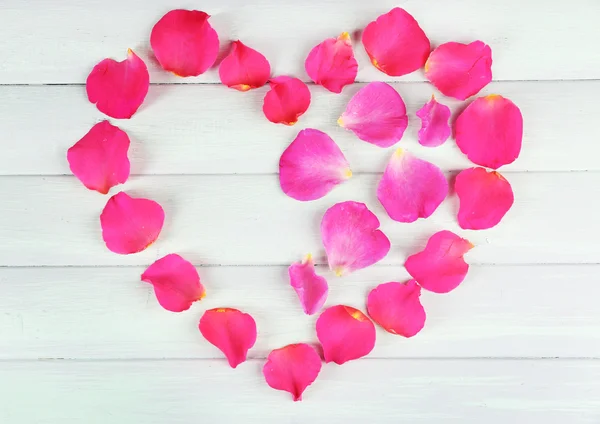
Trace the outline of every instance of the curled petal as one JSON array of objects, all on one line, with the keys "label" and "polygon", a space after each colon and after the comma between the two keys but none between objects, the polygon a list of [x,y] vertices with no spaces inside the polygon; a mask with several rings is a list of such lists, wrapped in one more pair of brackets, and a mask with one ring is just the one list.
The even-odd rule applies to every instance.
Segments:
[{"label": "curled petal", "polygon": [[182,77],[197,76],[207,71],[216,61],[219,49],[219,40],[217,34],[208,21],[210,16],[203,11],[177,9],[166,13],[154,26],[151,33],[150,42],[153,52],[163,69]]},{"label": "curled petal", "polygon": [[353,53],[350,37],[348,33],[344,32],[339,37],[327,39],[313,48],[309,54],[305,62],[305,68],[308,75],[315,83],[321,85],[328,90],[335,93],[340,93],[345,85],[354,83],[358,70],[358,64]]},{"label": "curled petal", "polygon": [[369,23],[363,32],[362,41],[366,51],[375,67],[390,76],[401,76],[412,72],[420,68],[425,64],[430,52],[430,41],[411,14],[400,8],[394,8],[389,12],[378,17],[376,21]]},{"label": "curled petal", "polygon": [[306,388],[315,381],[321,369],[321,359],[315,349],[309,345],[304,343],[288,345],[282,348],[273,350],[267,357],[267,361],[263,368],[263,374],[268,385],[274,389],[286,391],[292,394],[294,401],[302,401],[302,395]]},{"label": "curled petal", "polygon": [[424,105],[416,114],[421,120],[422,126],[418,133],[418,140],[421,145],[428,147],[436,147],[441,145],[450,137],[451,131],[449,120],[451,112],[449,107],[440,103],[432,96],[431,100]]},{"label": "curled petal", "polygon": [[294,263],[288,269],[290,284],[295,290],[302,305],[303,310],[307,315],[312,315],[319,311],[323,306],[327,298],[328,292],[328,284],[325,278],[316,274],[311,254],[306,257],[301,263]]},{"label": "curled petal", "polygon": [[126,60],[118,62],[112,59],[104,59],[95,66],[86,80],[86,89],[89,101],[97,106],[99,111],[111,117],[118,119],[129,119],[138,109],[146,97],[149,87],[149,74],[145,63],[129,48]]},{"label": "curled petal", "polygon": [[382,82],[371,82],[361,89],[352,97],[344,112],[338,120],[339,125],[354,132],[358,138],[380,147],[390,147],[401,139],[408,124],[408,119],[404,102],[399,93],[389,84]]},{"label": "curled petal", "polygon": [[266,84],[270,76],[270,65],[266,58],[259,52],[245,45],[240,40],[233,42],[231,50],[227,57],[224,58],[219,67],[219,75],[222,83],[241,92],[260,87]]},{"label": "curled petal", "polygon": [[328,209],[322,218],[321,227],[322,240],[327,254],[329,266],[338,277],[369,266],[384,258],[390,250],[390,241],[379,228],[380,223],[377,217],[362,203],[351,201],[347,201],[336,204]]},{"label": "curled petal", "polygon": [[106,195],[112,187],[126,182],[130,173],[130,162],[128,158],[128,151],[130,144],[130,139],[124,131],[105,120],[93,126],[87,134],[67,150],[67,157],[71,171],[88,189],[97,191]]},{"label": "curled petal", "polygon": [[514,197],[512,189],[508,181],[496,171],[487,172],[484,168],[470,168],[459,173],[455,182],[455,190],[460,201],[458,216],[459,225],[464,229],[478,230],[491,228],[498,224],[514,203]]},{"label": "curled petal", "polygon": [[405,266],[410,275],[425,289],[437,293],[446,293],[456,288],[464,279],[470,266],[465,262],[463,257],[468,251],[474,247],[470,242],[449,231],[440,231],[432,236],[428,241],[425,249],[422,251],[409,257],[406,262]]},{"label": "curled petal", "polygon": [[110,198],[100,216],[103,239],[108,249],[118,254],[130,254],[143,251],[157,239],[163,226],[165,215],[163,209],[157,202],[142,198],[132,198],[124,192],[120,192]]},{"label": "curled petal", "polygon": [[205,339],[223,352],[227,358],[230,366],[234,368],[246,360],[248,350],[253,347],[256,341],[257,333],[256,324],[254,320],[251,316],[236,309],[228,308],[217,308],[206,311],[200,320],[199,325],[199,329]]},{"label": "curled petal", "polygon": [[519,108],[511,101],[499,95],[489,95],[489,96],[477,98],[457,118],[454,126],[456,142],[461,151],[475,164],[486,167],[496,169],[504,165],[512,163],[520,154],[523,132],[523,119]]},{"label": "curled petal", "polygon": [[297,122],[299,117],[304,114],[310,105],[311,95],[307,85],[299,79],[286,76],[281,76],[270,80],[270,89],[264,97],[263,111],[268,120],[274,123],[281,123],[287,125],[293,125]]}]

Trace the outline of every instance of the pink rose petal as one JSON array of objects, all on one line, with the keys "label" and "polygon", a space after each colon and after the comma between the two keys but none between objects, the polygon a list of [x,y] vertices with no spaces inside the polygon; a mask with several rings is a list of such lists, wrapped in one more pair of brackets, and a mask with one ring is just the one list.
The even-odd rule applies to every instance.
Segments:
[{"label": "pink rose petal", "polygon": [[451,130],[449,122],[451,112],[449,107],[440,103],[432,96],[431,100],[424,105],[416,114],[421,120],[422,126],[418,133],[418,142],[422,145],[428,147],[436,147],[441,145],[451,136]]},{"label": "pink rose petal", "polygon": [[233,42],[231,50],[227,57],[224,58],[219,67],[219,74],[221,82],[229,87],[242,91],[246,91],[256,88],[261,87],[266,84],[270,76],[270,65],[266,58],[259,52],[245,45],[240,40]]},{"label": "pink rose petal", "polygon": [[311,95],[307,85],[299,79],[286,76],[281,76],[270,80],[270,89],[264,97],[263,111],[268,120],[274,123],[281,123],[287,125],[293,125],[297,122],[299,117],[304,114],[310,105]]},{"label": "pink rose petal", "polygon": [[305,69],[310,78],[317,84],[321,85],[328,90],[335,93],[340,93],[344,86],[354,83],[358,70],[358,64],[353,53],[350,37],[348,33],[344,32],[339,37],[327,39],[312,49],[305,62]]},{"label": "pink rose petal", "polygon": [[301,303],[304,312],[309,315],[313,315],[322,308],[327,298],[328,292],[328,284],[325,278],[316,274],[314,267],[314,263],[311,255],[309,255],[300,263],[294,263],[288,269],[290,283],[296,292]]}]

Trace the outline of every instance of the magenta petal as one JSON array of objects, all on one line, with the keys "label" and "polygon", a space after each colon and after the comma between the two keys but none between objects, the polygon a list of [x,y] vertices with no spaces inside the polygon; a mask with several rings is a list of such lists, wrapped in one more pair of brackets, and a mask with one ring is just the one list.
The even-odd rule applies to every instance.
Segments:
[{"label": "magenta petal", "polygon": [[418,140],[421,145],[428,147],[436,147],[441,145],[451,136],[451,130],[449,122],[451,112],[449,107],[440,103],[432,96],[431,100],[424,105],[416,114],[421,120],[422,126],[418,133]]},{"label": "magenta petal", "polygon": [[240,40],[233,42],[231,50],[227,57],[222,61],[219,67],[219,74],[221,82],[229,87],[241,91],[245,91],[265,85],[270,76],[270,65],[266,58],[259,52],[245,45]]},{"label": "magenta petal", "polygon": [[298,120],[300,116],[304,114],[310,105],[311,95],[307,85],[299,79],[286,76],[282,76],[271,79],[269,83],[271,88],[264,97],[263,107],[263,111],[268,120],[274,123],[281,123],[285,125],[294,125]]},{"label": "magenta petal", "polygon": [[321,85],[328,90],[335,93],[340,93],[344,86],[354,83],[358,70],[358,65],[353,53],[350,37],[348,33],[344,32],[337,38],[330,38],[324,41],[312,49],[305,62],[305,69],[310,78],[317,84]]},{"label": "magenta petal", "polygon": [[327,298],[328,292],[328,285],[325,278],[316,274],[311,254],[306,257],[301,263],[294,263],[288,269],[289,276],[291,285],[295,290],[302,305],[303,310],[307,315],[312,315],[319,311],[323,306]]}]

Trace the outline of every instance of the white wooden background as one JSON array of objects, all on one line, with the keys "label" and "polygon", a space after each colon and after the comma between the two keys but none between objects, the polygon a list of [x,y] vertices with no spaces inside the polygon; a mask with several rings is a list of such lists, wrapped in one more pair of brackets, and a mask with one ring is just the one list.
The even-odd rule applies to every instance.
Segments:
[{"label": "white wooden background", "polygon": [[[596,0],[372,0],[86,0],[1,0],[0,13],[0,424],[157,423],[355,423],[600,423],[600,201],[598,101],[600,90],[600,2]],[[526,123],[522,156],[502,171],[514,188],[516,203],[499,227],[485,232],[461,232],[456,223],[457,199],[446,202],[430,219],[413,224],[392,223],[375,199],[374,187],[391,151],[374,148],[334,125],[346,102],[361,84],[346,88],[340,96],[312,86],[313,105],[295,128],[275,126],[262,117],[261,104],[266,88],[242,94],[219,86],[215,70],[195,79],[179,79],[160,71],[150,60],[152,86],[146,103],[131,121],[116,122],[132,136],[132,176],[124,189],[158,200],[167,211],[167,223],[158,242],[144,253],[125,257],[108,252],[101,241],[98,216],[108,197],[84,189],[69,173],[64,153],[102,116],[87,100],[83,83],[92,66],[104,57],[124,58],[129,46],[148,59],[148,38],[153,23],[172,7],[199,8],[208,12],[223,42],[238,38],[267,55],[275,73],[305,77],[303,61],[312,46],[341,32],[357,30],[396,4],[407,8],[419,21],[433,42],[483,40],[492,46],[494,81],[484,92],[504,94],[520,106]],[[332,278],[329,305],[343,302],[363,309],[367,291],[381,282],[407,279],[403,259],[422,247],[428,236],[440,229],[456,230],[478,244],[468,257],[473,266],[465,283],[451,295],[422,294],[429,318],[423,332],[409,341],[379,331],[377,345],[369,358],[341,366],[327,365],[300,404],[265,385],[260,369],[269,350],[296,341],[315,342],[314,318],[303,316],[286,278],[286,266],[310,251],[323,263],[318,224],[322,213],[334,202],[350,199],[365,201],[378,215],[394,247],[383,263],[341,279]],[[281,194],[276,173],[280,153],[302,127],[316,127],[329,133],[340,145],[355,171],[355,177],[322,200],[301,204]],[[209,296],[186,313],[174,314],[162,310],[138,275],[154,260],[167,253],[179,252],[197,264]],[[204,308],[234,306],[255,315],[260,335],[247,363],[232,371],[218,351],[201,338],[196,325]],[[420,72],[394,80],[373,69],[358,43],[359,81],[391,80],[407,102],[411,123],[401,144],[451,173],[470,165],[451,141],[437,149],[420,148],[415,140],[419,125],[414,113],[433,93]]]}]

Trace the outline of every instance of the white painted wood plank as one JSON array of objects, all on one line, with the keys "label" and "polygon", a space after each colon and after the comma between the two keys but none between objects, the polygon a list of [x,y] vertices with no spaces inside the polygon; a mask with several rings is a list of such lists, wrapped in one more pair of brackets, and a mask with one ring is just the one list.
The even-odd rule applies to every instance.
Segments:
[{"label": "white painted wood plank", "polygon": [[[312,47],[324,39],[346,31],[360,30],[370,21],[395,6],[403,6],[417,18],[434,45],[453,40],[467,42],[480,38],[492,46],[494,61],[494,78],[500,80],[547,79],[592,79],[600,77],[600,56],[594,53],[600,43],[600,33],[597,29],[597,18],[600,14],[600,4],[597,0],[546,1],[542,8],[536,1],[506,0],[415,1],[379,0],[374,3],[361,0],[278,0],[204,0],[201,4],[192,0],[181,0],[175,6],[171,0],[90,0],[83,2],[72,0],[35,1],[3,0],[0,5],[0,48],[3,58],[0,68],[0,84],[58,83],[82,83],[95,63],[106,57],[122,58],[129,46],[148,58],[150,31],[155,22],[172,7],[201,8],[213,16],[211,20],[224,44],[229,40],[240,39],[264,53],[272,63],[273,74],[291,74],[305,78],[304,59]],[[147,60],[153,82],[218,82],[218,76],[214,70],[197,79],[179,79],[159,70],[152,60]],[[358,44],[356,49],[360,67],[359,81],[390,79],[370,65],[362,45]],[[418,72],[404,79],[423,80],[422,72]]]}]

